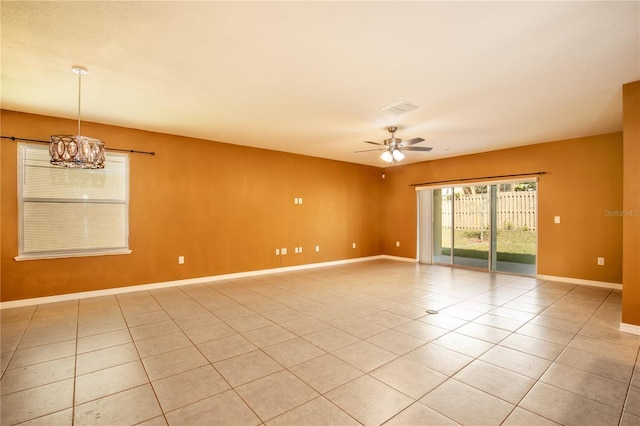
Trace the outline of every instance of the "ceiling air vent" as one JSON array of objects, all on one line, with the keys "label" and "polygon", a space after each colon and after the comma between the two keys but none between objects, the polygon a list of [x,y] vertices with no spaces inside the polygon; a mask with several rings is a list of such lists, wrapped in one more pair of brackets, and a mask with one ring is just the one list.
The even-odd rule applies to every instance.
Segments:
[{"label": "ceiling air vent", "polygon": [[400,115],[407,112],[414,110],[418,108],[418,106],[409,103],[405,101],[400,100],[384,107],[380,110],[395,115]]}]

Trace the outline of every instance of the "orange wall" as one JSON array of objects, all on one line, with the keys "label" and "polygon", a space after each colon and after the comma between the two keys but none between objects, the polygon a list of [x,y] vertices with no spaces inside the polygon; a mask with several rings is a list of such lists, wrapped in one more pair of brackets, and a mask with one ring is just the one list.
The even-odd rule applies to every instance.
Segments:
[{"label": "orange wall", "polygon": [[624,143],[623,147],[624,159],[624,194],[623,209],[625,213],[623,217],[623,285],[622,308],[622,323],[640,326],[640,173],[640,81],[623,85],[623,121]]},{"label": "orange wall", "polygon": [[[108,148],[134,149],[157,152],[156,156],[130,154],[130,255],[104,256],[48,260],[14,261],[18,246],[17,223],[17,142],[3,139],[1,145],[1,300],[6,301],[239,272],[338,260],[382,254],[381,229],[382,202],[381,169],[341,162],[91,123],[83,123],[83,133],[104,140]],[[47,140],[50,134],[74,133],[76,121],[7,111],[1,111],[2,135]],[[288,248],[287,256],[275,256],[275,248]],[[303,246],[303,254],[293,254],[296,246]],[[185,255],[185,265],[178,265],[177,257]],[[293,204],[296,197],[303,197],[303,205]],[[315,245],[320,245],[320,251],[315,253]]]},{"label": "orange wall", "polygon": [[[622,206],[622,133],[609,134],[540,144],[393,167],[385,169],[385,206],[384,249],[385,254],[416,258],[416,194],[412,184],[434,181],[545,171],[538,181],[538,274],[615,283],[622,283],[622,217],[607,216],[604,210],[620,210]],[[597,266],[597,257],[605,257],[605,266]],[[553,218],[558,214],[561,218],[561,224],[554,224]],[[399,248],[394,245],[396,241],[402,242]]]},{"label": "orange wall", "polygon": [[[622,133],[618,133],[560,141],[382,169],[329,160],[84,122],[82,133],[105,140],[107,147],[156,151],[156,157],[132,153],[130,184],[130,255],[28,261],[16,262],[17,246],[16,142],[1,140],[1,300],[4,301],[289,266],[384,254],[414,258],[416,254],[416,197],[413,183],[482,176],[545,171],[539,182],[538,243],[538,274],[618,283],[622,282],[622,217],[604,215],[606,210],[622,210]],[[7,111],[1,111],[2,134],[46,140],[53,133],[74,133],[76,121]],[[288,247],[287,256],[275,256],[275,248]],[[606,266],[596,266],[598,255],[606,258]],[[304,246],[303,254],[293,254],[294,246]],[[303,205],[294,205],[294,197],[303,197]],[[554,215],[561,215],[561,225],[553,224]],[[185,265],[178,265],[177,256],[185,256]],[[312,249],[320,244],[319,254]]]}]

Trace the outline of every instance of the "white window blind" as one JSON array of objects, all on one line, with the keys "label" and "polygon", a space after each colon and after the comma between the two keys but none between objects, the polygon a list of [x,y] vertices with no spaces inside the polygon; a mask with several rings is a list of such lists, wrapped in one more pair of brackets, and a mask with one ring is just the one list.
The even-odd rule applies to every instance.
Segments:
[{"label": "white window blind", "polygon": [[128,229],[129,155],[110,153],[104,169],[81,169],[52,166],[49,162],[48,147],[29,144],[20,144],[18,151],[19,242],[19,255],[15,260],[131,253],[128,247]]}]

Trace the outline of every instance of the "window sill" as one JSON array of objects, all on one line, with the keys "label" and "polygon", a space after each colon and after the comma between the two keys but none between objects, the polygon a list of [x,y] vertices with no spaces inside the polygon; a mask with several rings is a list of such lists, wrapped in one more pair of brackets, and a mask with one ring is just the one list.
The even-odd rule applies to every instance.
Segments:
[{"label": "window sill", "polygon": [[133,252],[129,249],[112,249],[114,250],[92,251],[80,251],[76,252],[54,253],[38,253],[24,254],[14,257],[14,261],[42,260],[47,259],[58,259],[63,258],[84,257],[101,256],[112,255],[127,255]]}]

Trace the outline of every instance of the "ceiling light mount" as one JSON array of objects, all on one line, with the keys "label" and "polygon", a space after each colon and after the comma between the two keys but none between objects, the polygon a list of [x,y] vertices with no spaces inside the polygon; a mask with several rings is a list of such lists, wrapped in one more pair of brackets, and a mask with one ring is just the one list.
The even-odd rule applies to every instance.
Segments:
[{"label": "ceiling light mount", "polygon": [[82,76],[86,76],[88,72],[86,68],[78,66],[73,66],[71,71],[78,75],[78,130],[77,135],[51,135],[49,151],[51,157],[50,162],[52,165],[72,168],[95,169],[100,169],[104,168],[105,155],[104,142],[98,139],[81,136],[81,84]]},{"label": "ceiling light mount", "polygon": [[73,66],[72,68],[72,72],[78,75],[82,76],[86,76],[88,73],[87,69],[83,67],[79,66]]}]

